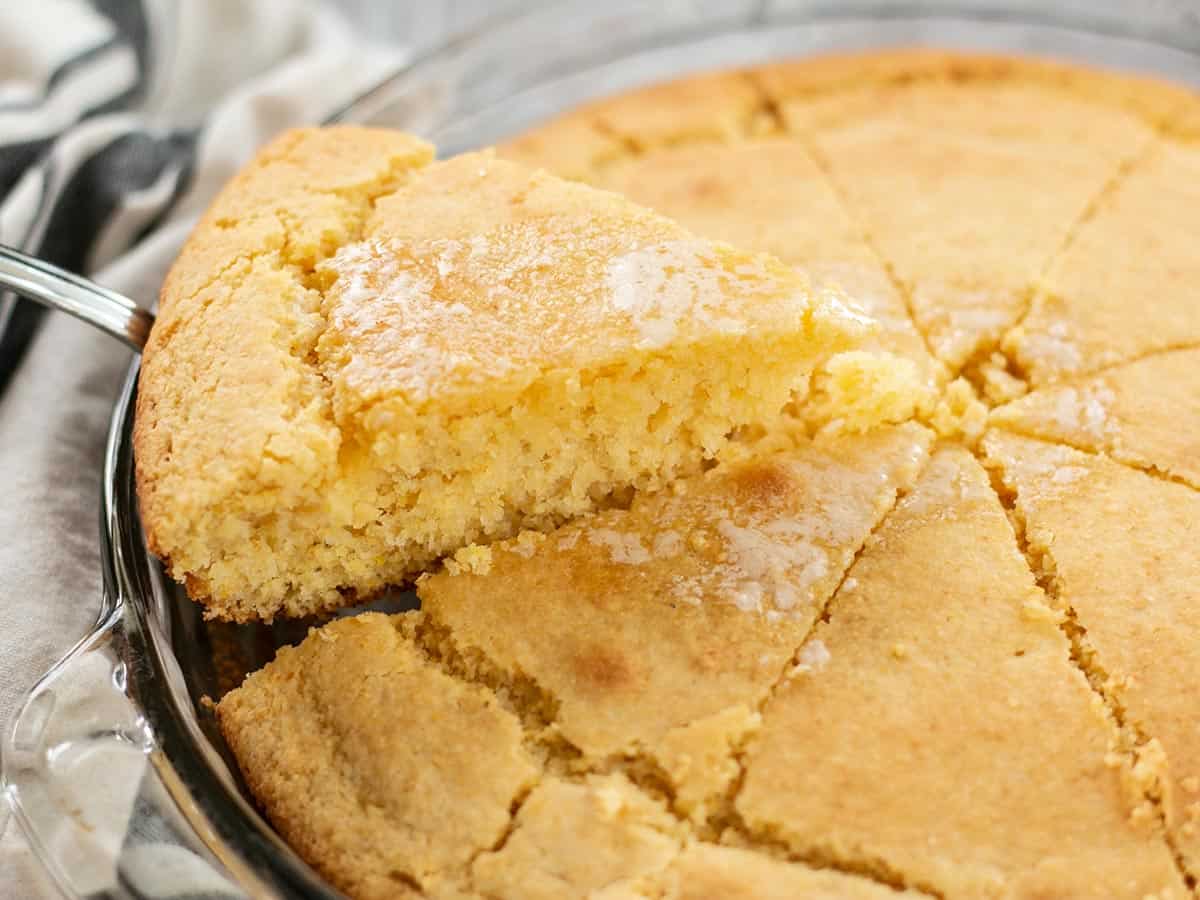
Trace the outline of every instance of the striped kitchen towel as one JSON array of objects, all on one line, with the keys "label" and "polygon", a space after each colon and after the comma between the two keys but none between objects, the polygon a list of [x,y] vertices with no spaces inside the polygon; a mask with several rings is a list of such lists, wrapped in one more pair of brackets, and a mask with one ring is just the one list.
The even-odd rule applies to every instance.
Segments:
[{"label": "striped kitchen towel", "polygon": [[[396,51],[364,50],[339,16],[323,6],[299,0],[40,0],[0,4],[0,241],[76,271],[90,273],[112,261],[170,218],[197,211],[240,161],[277,130],[292,124],[320,120],[399,65]],[[0,393],[47,313],[32,303],[3,292],[0,296]]]},{"label": "striped kitchen towel", "polygon": [[[336,14],[304,0],[0,0],[0,241],[33,251],[150,305],[178,246],[215,192],[260,145],[285,127],[323,120],[400,66],[400,51],[366,47]],[[94,622],[101,593],[96,522],[104,433],[129,357],[127,348],[69,317],[8,297],[0,300],[0,436],[0,536],[0,729],[7,728],[13,711],[31,686]],[[58,897],[45,878],[0,795],[0,898]],[[71,875],[87,896],[106,896],[115,876],[111,860],[88,858]],[[174,869],[149,866],[158,897],[203,895],[192,883],[164,884]],[[120,828],[129,810],[116,810],[105,820]],[[157,835],[141,833],[130,838],[150,847]]]}]

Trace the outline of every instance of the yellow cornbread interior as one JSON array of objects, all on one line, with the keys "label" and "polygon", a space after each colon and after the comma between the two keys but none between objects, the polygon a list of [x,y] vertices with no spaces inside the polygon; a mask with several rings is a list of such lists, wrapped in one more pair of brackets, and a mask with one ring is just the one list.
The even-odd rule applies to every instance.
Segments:
[{"label": "yellow cornbread interior", "polygon": [[[552,527],[563,519],[696,471],[746,425],[769,431],[806,391],[808,374],[823,360],[867,337],[873,325],[827,289],[815,290],[805,276],[770,258],[696,238],[680,226],[618,197],[478,153],[424,166],[421,145],[403,135],[369,134],[350,166],[393,170],[396,145],[410,153],[405,171],[373,186],[369,202],[354,209],[342,193],[322,191],[338,176],[312,166],[333,146],[353,145],[357,130],[309,131],[283,148],[272,147],[220,198],[183,253],[165,292],[163,323],[147,354],[139,413],[139,472],[143,510],[152,545],[213,615],[236,620],[305,614],[342,605],[403,581],[466,544]],[[233,262],[189,296],[190,267],[235,253],[258,233],[224,209],[277,183],[281,189],[267,247]],[[328,226],[294,217],[314,195],[335,198]],[[311,183],[285,184],[278,166],[311,174]],[[189,392],[188,374],[212,387]],[[319,233],[315,247],[302,243],[309,229]]]}]

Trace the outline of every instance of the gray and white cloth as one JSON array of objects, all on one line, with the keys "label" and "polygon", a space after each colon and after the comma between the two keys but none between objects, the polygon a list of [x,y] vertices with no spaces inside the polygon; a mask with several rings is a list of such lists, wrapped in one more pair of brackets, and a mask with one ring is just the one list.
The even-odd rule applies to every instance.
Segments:
[{"label": "gray and white cloth", "polygon": [[[289,125],[321,121],[402,64],[399,50],[366,45],[333,10],[304,0],[39,0],[0,5],[0,240],[86,274],[149,306],[181,241],[217,188],[267,139]],[[93,624],[100,597],[97,521],[104,433],[130,354],[116,342],[73,320],[7,296],[0,300],[0,690],[0,728],[6,728],[23,694]],[[53,895],[0,799],[0,898],[34,898]]]}]

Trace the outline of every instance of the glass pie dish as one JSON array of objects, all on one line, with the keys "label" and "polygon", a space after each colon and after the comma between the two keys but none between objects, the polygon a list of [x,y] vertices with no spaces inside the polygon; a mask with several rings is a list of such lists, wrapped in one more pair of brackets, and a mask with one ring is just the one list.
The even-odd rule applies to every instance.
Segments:
[{"label": "glass pie dish", "polygon": [[[101,614],[93,631],[35,687],[3,740],[4,788],[23,832],[66,897],[150,897],[337,896],[273,832],[249,799],[210,713],[211,703],[272,657],[277,647],[301,638],[309,622],[238,626],[206,621],[147,551],[139,525],[133,479],[131,438],[137,369],[134,365],[114,413],[105,462],[101,534],[105,586]],[[1190,3],[1143,3],[1133,15],[1119,2],[1044,3],[714,2],[687,3],[560,3],[530,8],[424,56],[343,110],[337,119],[403,128],[430,137],[446,156],[494,142],[588,99],[694,71],[832,51],[915,44],[1047,54],[1162,75],[1200,85],[1200,15]],[[398,594],[372,605],[395,609],[413,605],[412,595]]]}]

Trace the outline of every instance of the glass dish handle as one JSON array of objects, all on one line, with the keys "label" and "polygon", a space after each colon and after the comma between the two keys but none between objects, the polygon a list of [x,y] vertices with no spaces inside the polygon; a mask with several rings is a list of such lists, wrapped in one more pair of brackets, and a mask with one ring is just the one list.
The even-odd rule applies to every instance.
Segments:
[{"label": "glass dish handle", "polygon": [[17,824],[64,896],[71,898],[111,898],[147,900],[187,895],[190,900],[247,897],[196,834],[175,802],[169,781],[172,770],[163,757],[152,730],[128,692],[121,608],[117,606],[102,617],[96,627],[32,689],[2,743],[2,785]]}]

